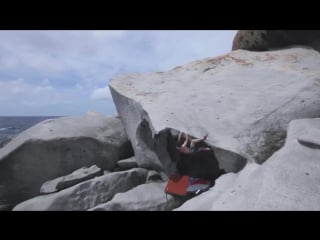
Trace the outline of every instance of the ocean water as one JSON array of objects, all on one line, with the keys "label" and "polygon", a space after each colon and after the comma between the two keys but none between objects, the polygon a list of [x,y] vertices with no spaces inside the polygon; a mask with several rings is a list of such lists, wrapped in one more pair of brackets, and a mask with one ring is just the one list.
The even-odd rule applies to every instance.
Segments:
[{"label": "ocean water", "polygon": [[19,117],[8,116],[4,117],[0,117],[0,148],[7,144],[9,141],[23,131],[44,120],[49,119],[60,117],[61,116],[23,116]]}]

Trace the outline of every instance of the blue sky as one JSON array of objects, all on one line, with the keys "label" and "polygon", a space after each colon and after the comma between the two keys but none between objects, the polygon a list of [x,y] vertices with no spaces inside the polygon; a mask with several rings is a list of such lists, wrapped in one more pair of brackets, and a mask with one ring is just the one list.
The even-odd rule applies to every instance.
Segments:
[{"label": "blue sky", "polygon": [[209,31],[141,31],[112,31],[108,30],[98,31],[76,31],[64,30],[62,31],[0,31],[0,116],[52,115],[82,115],[89,111],[96,111],[106,115],[114,115],[116,111],[108,87],[109,80],[113,77],[122,73],[164,71],[169,70],[177,66],[199,59],[217,56],[231,51],[232,41],[236,31],[213,30]]}]

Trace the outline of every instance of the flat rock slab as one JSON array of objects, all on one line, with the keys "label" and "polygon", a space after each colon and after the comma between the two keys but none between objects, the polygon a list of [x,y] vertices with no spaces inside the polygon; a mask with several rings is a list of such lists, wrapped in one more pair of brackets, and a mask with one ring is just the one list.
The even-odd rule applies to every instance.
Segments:
[{"label": "flat rock slab", "polygon": [[128,169],[133,168],[138,166],[137,163],[136,159],[133,155],[133,157],[127,159],[121,160],[117,162],[118,166],[122,169]]},{"label": "flat rock slab", "polygon": [[78,184],[72,187],[63,190],[59,192],[47,195],[39,196],[21,203],[12,210],[16,211],[80,211],[87,210],[101,203],[109,201],[116,193],[127,191],[136,186],[145,183],[147,178],[148,170],[139,168],[126,171],[110,173]]},{"label": "flat rock slab", "polygon": [[68,175],[57,178],[46,182],[42,185],[40,189],[40,193],[44,193],[44,194],[56,192],[66,188],[70,187],[79,183],[95,177],[103,175],[102,169],[94,165],[88,168],[86,166],[75,171]]}]

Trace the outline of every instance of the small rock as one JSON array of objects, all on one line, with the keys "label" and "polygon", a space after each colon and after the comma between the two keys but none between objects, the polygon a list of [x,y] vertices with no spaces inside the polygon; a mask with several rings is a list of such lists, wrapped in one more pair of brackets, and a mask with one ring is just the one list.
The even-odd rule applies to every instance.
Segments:
[{"label": "small rock", "polygon": [[131,157],[130,158],[118,161],[117,163],[120,168],[124,170],[125,169],[129,169],[137,167],[137,162],[135,156]]},{"label": "small rock", "polygon": [[72,186],[84,181],[88,180],[97,176],[101,176],[102,174],[102,169],[101,169],[95,165],[94,165],[89,168],[84,167],[77,170],[68,175],[51,180],[46,182],[41,186],[40,193],[52,193]]}]

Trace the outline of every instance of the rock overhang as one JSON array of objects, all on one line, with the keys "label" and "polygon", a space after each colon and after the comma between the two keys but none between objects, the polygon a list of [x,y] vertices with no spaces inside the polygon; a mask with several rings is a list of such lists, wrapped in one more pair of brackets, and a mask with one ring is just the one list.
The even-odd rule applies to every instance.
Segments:
[{"label": "rock overhang", "polygon": [[[165,73],[132,74],[119,76],[110,81],[110,89],[119,114],[134,145],[138,143],[136,131],[142,122],[147,122],[150,133],[149,143],[153,141],[154,137],[167,129],[186,132],[193,136],[199,137],[209,132],[208,144],[216,149],[229,152],[235,157],[261,163],[283,144],[286,128],[289,121],[298,117],[313,117],[319,109],[314,105],[319,102],[319,95],[310,88],[319,88],[319,74],[318,67],[320,63],[319,53],[311,49],[301,48],[288,49],[266,52],[251,52],[243,50],[238,50],[216,58],[210,58],[177,67]],[[135,117],[129,116],[132,106],[135,110]],[[136,154],[143,149],[134,146]],[[149,155],[150,159],[157,158]],[[276,141],[275,145],[272,141]]]}]

